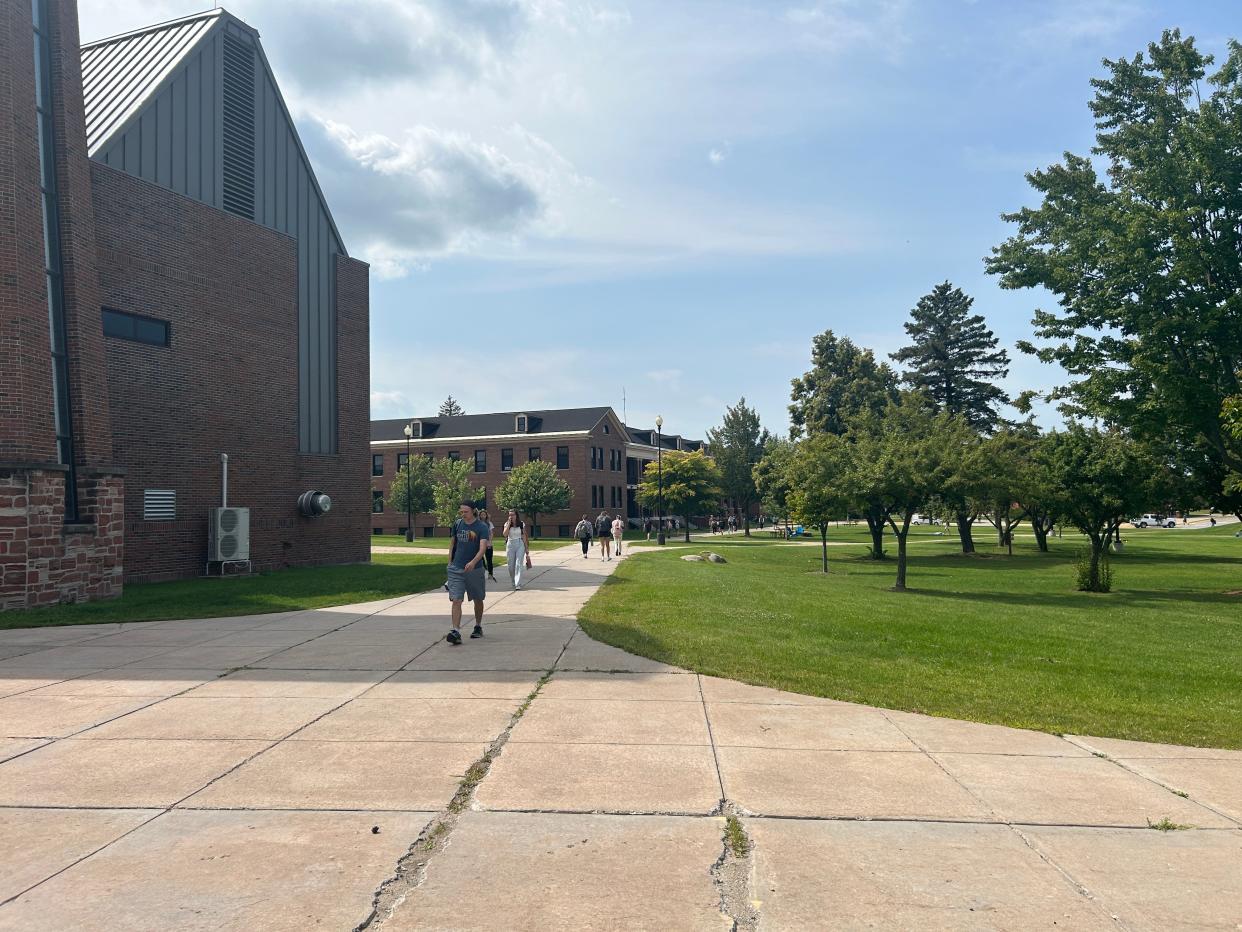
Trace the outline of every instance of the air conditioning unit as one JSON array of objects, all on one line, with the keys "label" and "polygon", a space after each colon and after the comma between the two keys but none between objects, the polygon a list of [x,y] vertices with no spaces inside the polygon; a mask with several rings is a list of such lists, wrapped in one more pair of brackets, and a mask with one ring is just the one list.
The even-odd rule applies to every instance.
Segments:
[{"label": "air conditioning unit", "polygon": [[210,510],[209,516],[207,561],[212,562],[235,561],[246,561],[250,559],[249,548],[249,508],[218,507]]}]

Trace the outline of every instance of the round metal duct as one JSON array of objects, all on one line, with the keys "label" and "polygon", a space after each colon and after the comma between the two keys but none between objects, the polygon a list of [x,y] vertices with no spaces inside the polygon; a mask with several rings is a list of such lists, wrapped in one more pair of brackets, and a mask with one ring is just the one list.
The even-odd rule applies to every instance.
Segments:
[{"label": "round metal duct", "polygon": [[316,517],[327,513],[331,508],[331,498],[325,493],[315,490],[311,490],[300,495],[298,501],[298,508],[303,515],[309,517]]}]

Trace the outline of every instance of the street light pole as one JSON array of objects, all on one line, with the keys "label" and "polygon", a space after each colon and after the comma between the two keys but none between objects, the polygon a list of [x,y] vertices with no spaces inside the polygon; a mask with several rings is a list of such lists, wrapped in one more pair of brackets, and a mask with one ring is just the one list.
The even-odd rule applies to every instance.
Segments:
[{"label": "street light pole", "polygon": [[412,516],[411,464],[410,459],[410,444],[413,432],[411,423],[404,427],[407,449],[406,469],[407,473],[406,481],[407,487],[407,516],[406,539],[408,543],[413,541]]},{"label": "street light pole", "polygon": [[664,508],[662,488],[662,427],[663,421],[662,416],[657,415],[655,422],[657,427],[658,505],[659,524],[657,541],[658,545],[664,545],[666,540],[664,525]]}]

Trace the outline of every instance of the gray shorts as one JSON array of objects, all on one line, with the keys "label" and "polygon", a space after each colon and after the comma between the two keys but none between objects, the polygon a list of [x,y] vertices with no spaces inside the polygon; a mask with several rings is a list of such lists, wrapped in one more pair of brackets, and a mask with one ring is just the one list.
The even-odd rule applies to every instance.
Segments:
[{"label": "gray shorts", "polygon": [[447,582],[450,601],[462,601],[465,597],[472,601],[481,602],[485,600],[486,588],[486,578],[484,565],[480,562],[474,569],[468,571],[450,564],[447,573]]}]

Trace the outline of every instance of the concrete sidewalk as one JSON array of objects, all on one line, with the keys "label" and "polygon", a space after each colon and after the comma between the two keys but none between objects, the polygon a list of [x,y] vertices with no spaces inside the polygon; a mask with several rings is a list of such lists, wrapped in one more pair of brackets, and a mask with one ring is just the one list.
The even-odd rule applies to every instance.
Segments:
[{"label": "concrete sidewalk", "polygon": [[[452,648],[443,641],[448,606],[443,592],[333,609],[257,617],[0,631],[0,929],[771,929],[899,928],[1242,929],[1242,753],[1041,734],[894,712],[769,690],[680,671],[592,642],[575,625],[576,612],[615,565],[567,549],[538,553],[528,590],[491,593],[486,637]],[[746,853],[726,843],[726,817],[745,835]],[[1152,824],[1194,827],[1160,832]]]}]

